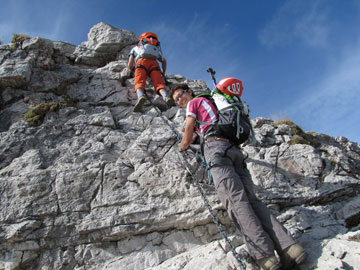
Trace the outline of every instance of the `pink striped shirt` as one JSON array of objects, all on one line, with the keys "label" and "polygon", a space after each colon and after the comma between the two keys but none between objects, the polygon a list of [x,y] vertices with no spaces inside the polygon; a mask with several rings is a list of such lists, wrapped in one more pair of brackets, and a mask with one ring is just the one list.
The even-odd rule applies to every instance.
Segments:
[{"label": "pink striped shirt", "polygon": [[[187,105],[186,115],[191,116],[202,122],[208,122],[215,123],[217,120],[217,112],[215,106],[207,99],[203,97],[199,97],[191,100]],[[199,127],[196,127],[199,132],[201,133],[205,133],[211,125],[200,124]]]}]

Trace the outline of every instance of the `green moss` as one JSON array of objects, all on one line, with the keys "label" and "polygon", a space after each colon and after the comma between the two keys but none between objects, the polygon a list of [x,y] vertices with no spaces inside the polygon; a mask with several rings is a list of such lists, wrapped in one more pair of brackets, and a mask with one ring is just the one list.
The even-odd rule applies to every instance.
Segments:
[{"label": "green moss", "polygon": [[360,242],[360,233],[358,234],[356,234],[348,238],[349,242],[350,241]]},{"label": "green moss", "polygon": [[291,130],[291,135],[293,136],[289,143],[293,145],[294,144],[304,144],[311,145],[316,148],[320,146],[320,144],[317,140],[315,134],[315,132],[304,132],[300,127],[290,120],[286,119],[284,119],[273,123],[274,127],[277,127],[281,125],[286,125],[290,126]]},{"label": "green moss", "polygon": [[310,145],[310,142],[305,139],[302,137],[298,135],[294,135],[291,139],[289,143],[290,144],[292,145],[297,144],[306,144]]},{"label": "green moss", "polygon": [[47,112],[52,112],[56,111],[62,107],[64,105],[58,102],[54,102],[52,103],[46,103],[40,104],[26,112],[23,117],[24,120],[28,122],[30,126],[40,126]]},{"label": "green moss", "polygon": [[313,131],[308,131],[310,132],[306,132],[306,134],[313,136],[316,136],[317,133]]},{"label": "green moss", "polygon": [[290,126],[292,133],[292,135],[302,134],[305,132],[302,129],[293,122],[292,121],[287,119],[283,119],[283,120],[278,121],[274,123],[274,126],[277,127],[281,125],[286,125]]},{"label": "green moss", "polygon": [[309,131],[311,132],[306,132],[303,134],[307,137],[313,139],[311,140],[316,140],[317,138],[317,134],[318,133],[314,132]]},{"label": "green moss", "polygon": [[21,43],[26,40],[29,39],[31,39],[31,37],[24,34],[19,34],[15,33],[12,38],[11,43]]},{"label": "green moss", "polygon": [[28,39],[31,39],[31,37],[24,34],[19,34],[15,33],[12,38],[11,41],[11,47],[10,47],[12,50],[16,50],[23,42],[24,41]]},{"label": "green moss", "polygon": [[324,139],[328,142],[334,141],[333,140],[333,138],[326,134],[324,134],[322,135],[323,139]]}]

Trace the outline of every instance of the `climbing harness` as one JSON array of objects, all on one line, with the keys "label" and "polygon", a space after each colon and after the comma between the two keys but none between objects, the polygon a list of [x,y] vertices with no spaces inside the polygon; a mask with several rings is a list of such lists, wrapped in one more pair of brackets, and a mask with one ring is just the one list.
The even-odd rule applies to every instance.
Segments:
[{"label": "climbing harness", "polygon": [[148,76],[150,76],[151,72],[156,71],[160,71],[161,73],[161,71],[160,67],[156,67],[150,70],[150,71],[143,65],[139,64],[135,66],[135,69],[141,68],[145,70],[146,71]]},{"label": "climbing harness", "polygon": [[[239,264],[241,270],[246,270],[246,264],[242,260],[240,256],[236,251],[235,248],[231,242],[223,228],[223,227],[219,220],[215,214],[206,196],[205,192],[200,183],[193,172],[191,171],[190,167],[191,167],[185,156],[184,151],[180,152],[177,152],[181,159],[195,186],[198,190],[216,226],[218,230],[230,247],[233,255]],[[181,141],[181,136],[176,132],[174,127],[172,127],[170,123],[163,117],[161,112],[153,103],[150,98],[148,99],[157,112],[164,123],[169,126],[173,134],[177,137],[177,141]],[[228,157],[228,161],[223,160],[220,162],[227,162],[231,161],[232,166],[232,161]],[[213,166],[217,165],[216,160]]]}]

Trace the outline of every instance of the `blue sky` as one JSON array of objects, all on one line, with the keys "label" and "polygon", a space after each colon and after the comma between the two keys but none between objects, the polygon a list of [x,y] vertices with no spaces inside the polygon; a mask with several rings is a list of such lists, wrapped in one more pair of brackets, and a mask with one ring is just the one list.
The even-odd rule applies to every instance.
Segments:
[{"label": "blue sky", "polygon": [[205,80],[209,87],[213,85],[206,70],[209,65],[216,70],[216,79],[231,76],[241,79],[244,85],[243,99],[251,106],[251,118],[261,116],[278,120],[284,118],[291,119],[306,131],[314,131],[334,136],[344,136],[353,141],[360,142],[360,46],[360,0],[270,0],[178,1],[142,0],[130,1],[108,0],[97,1],[89,0],[2,0],[0,14],[0,39],[5,43],[10,41],[13,33],[24,33],[28,35],[69,42],[75,45],[87,40],[87,34],[92,26],[102,21],[116,27],[133,31],[138,35],[149,30],[158,34],[164,54],[168,62],[168,74],[181,74],[189,78]]}]

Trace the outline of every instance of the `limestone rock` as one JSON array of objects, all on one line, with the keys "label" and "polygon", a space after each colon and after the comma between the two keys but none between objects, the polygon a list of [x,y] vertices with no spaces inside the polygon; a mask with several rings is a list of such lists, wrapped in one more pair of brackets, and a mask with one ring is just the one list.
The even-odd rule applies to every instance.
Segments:
[{"label": "limestone rock", "polygon": [[23,59],[8,59],[3,62],[0,67],[0,87],[3,88],[9,87],[16,88],[20,88],[26,86],[30,79],[31,75],[32,59],[30,58]]},{"label": "limestone rock", "polygon": [[88,41],[84,42],[79,46],[76,49],[74,54],[76,55],[76,63],[80,64],[84,64],[92,66],[102,66],[108,62],[115,59],[118,52],[130,45],[136,44],[137,40],[137,36],[133,32],[116,28],[108,24],[101,22],[96,25],[90,29],[88,36]]}]

